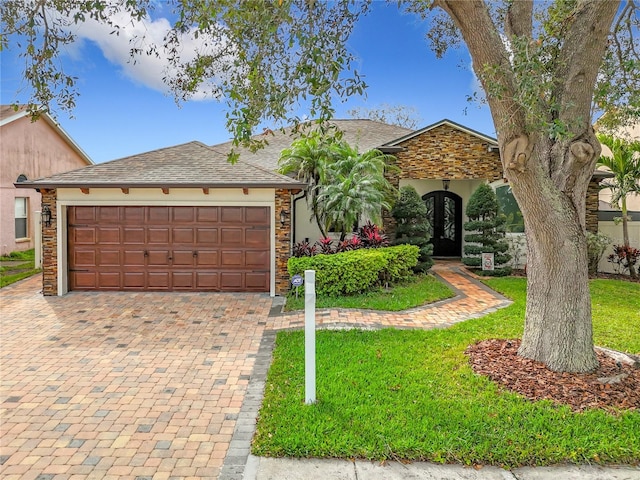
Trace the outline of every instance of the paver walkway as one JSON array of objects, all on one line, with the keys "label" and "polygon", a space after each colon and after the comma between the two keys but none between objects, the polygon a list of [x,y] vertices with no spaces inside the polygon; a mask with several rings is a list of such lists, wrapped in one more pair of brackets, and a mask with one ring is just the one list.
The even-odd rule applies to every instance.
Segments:
[{"label": "paver walkway", "polygon": [[[156,293],[71,293],[63,297],[42,297],[39,275],[0,290],[0,476],[4,479],[100,479],[241,478],[253,427],[251,422],[260,402],[260,380],[268,367],[270,341],[277,330],[302,326],[303,314],[271,315],[273,299],[260,294]],[[509,303],[459,272],[458,264],[437,264],[433,270],[457,289],[460,297],[400,313],[336,310],[318,311],[320,327],[340,326],[422,328],[445,326],[492,310]]]}]

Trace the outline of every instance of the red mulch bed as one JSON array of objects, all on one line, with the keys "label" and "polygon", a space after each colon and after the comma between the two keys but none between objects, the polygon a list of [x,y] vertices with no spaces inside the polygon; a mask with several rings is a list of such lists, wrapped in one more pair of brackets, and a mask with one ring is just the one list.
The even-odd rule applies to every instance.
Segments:
[{"label": "red mulch bed", "polygon": [[[575,411],[598,408],[614,412],[621,410],[640,410],[640,368],[629,365],[617,363],[614,359],[602,352],[596,351],[601,366],[595,372],[587,374],[561,373],[550,371],[543,363],[523,358],[516,354],[520,344],[520,340],[491,339],[469,346],[465,353],[469,356],[472,369],[478,374],[486,376],[511,391],[516,392],[533,401],[547,399],[559,404],[565,404]],[[618,383],[608,384],[598,380],[604,377],[610,378],[622,374],[628,374]]]}]

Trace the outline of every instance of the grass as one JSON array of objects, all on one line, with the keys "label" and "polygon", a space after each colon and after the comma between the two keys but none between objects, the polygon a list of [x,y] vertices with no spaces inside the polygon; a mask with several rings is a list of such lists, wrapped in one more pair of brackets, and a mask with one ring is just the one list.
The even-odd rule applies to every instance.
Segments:
[{"label": "grass", "polygon": [[[352,308],[376,310],[399,311],[452,297],[454,293],[448,286],[439,281],[433,275],[418,275],[408,282],[389,289],[382,289],[358,295],[339,297],[317,296],[316,301],[316,308]],[[304,309],[304,294],[296,298],[295,293],[291,293],[287,299],[285,307],[287,311]]]},{"label": "grass", "polygon": [[[625,411],[614,414],[598,410],[574,414],[569,408],[546,402],[528,402],[518,395],[503,391],[485,378],[473,374],[463,350],[470,344],[486,338],[510,338],[522,336],[526,280],[517,278],[487,279],[487,284],[514,300],[514,305],[478,319],[470,320],[445,330],[415,331],[389,329],[378,331],[317,331],[317,405],[304,406],[303,331],[279,332],[253,446],[254,454],[274,456],[425,460],[429,461],[490,464],[511,467],[523,465],[547,465],[560,462],[583,463],[637,463],[640,456],[640,412]],[[594,332],[596,344],[636,353],[640,351],[640,285],[612,280],[592,281]]]},{"label": "grass", "polygon": [[23,261],[23,263],[16,264],[8,266],[0,266],[0,288],[31,276],[41,271],[42,270],[34,268],[35,256],[34,248],[29,250],[17,252],[13,252],[8,255],[0,257],[0,261]]}]

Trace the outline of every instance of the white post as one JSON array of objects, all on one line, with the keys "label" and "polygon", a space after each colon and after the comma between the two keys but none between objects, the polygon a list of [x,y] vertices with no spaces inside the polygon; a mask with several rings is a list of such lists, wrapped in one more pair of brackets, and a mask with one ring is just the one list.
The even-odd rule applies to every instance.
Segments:
[{"label": "white post", "polygon": [[305,404],[312,404],[316,402],[316,369],[315,346],[315,304],[316,300],[315,285],[315,270],[305,270]]}]

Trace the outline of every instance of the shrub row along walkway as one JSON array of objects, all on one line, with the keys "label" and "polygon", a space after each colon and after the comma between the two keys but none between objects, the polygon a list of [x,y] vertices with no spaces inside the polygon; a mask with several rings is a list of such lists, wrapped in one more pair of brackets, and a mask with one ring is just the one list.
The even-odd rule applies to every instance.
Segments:
[{"label": "shrub row along walkway", "polygon": [[[244,471],[276,330],[302,327],[303,313],[270,315],[277,300],[258,294],[75,292],[62,297],[42,297],[40,275],[0,289],[0,419],[0,475],[3,479],[176,478],[241,479]],[[441,327],[483,314],[510,303],[461,273],[460,264],[440,263],[433,270],[456,289],[460,296],[436,304],[399,313],[334,310],[318,311],[317,319],[320,327],[337,328],[341,326],[419,328]]]},{"label": "shrub row along walkway", "polygon": [[[439,327],[446,327],[458,322],[482,316],[511,304],[511,301],[475,280],[459,262],[447,261],[439,261],[430,270],[451,286],[456,293],[455,297],[425,306],[397,312],[345,309],[321,309],[316,312],[316,322],[320,328],[358,327],[363,328],[382,328],[386,327],[420,329],[427,329]],[[304,312],[291,312],[274,319],[273,328],[277,330],[304,327]]]}]

